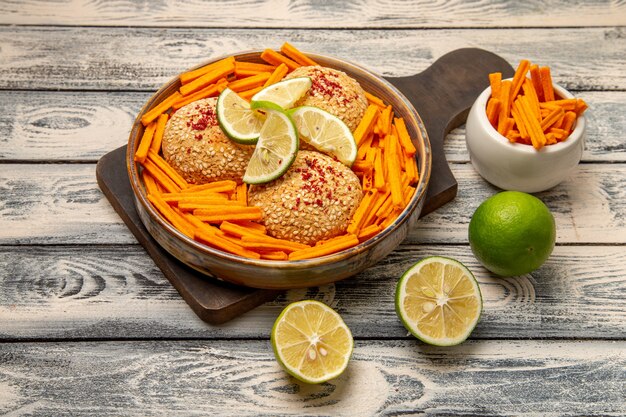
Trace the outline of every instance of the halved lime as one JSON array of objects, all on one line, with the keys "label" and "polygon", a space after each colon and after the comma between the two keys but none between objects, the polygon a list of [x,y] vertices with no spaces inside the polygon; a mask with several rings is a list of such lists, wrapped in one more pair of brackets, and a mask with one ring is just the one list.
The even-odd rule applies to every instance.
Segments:
[{"label": "halved lime", "polygon": [[310,77],[298,77],[278,82],[271,85],[258,92],[252,97],[251,102],[252,108],[257,108],[260,106],[258,102],[269,102],[279,106],[284,109],[290,109],[310,88],[312,83]]},{"label": "halved lime", "polygon": [[217,101],[216,110],[218,121],[225,134],[234,141],[244,144],[253,144],[257,142],[264,120],[263,116],[251,108],[249,103],[232,90],[226,88],[219,96]]},{"label": "halved lime", "polygon": [[318,150],[336,157],[340,161],[346,165],[351,166],[355,160],[357,155],[357,146],[354,138],[350,130],[342,120],[335,116],[319,108],[311,106],[304,106],[293,109],[289,112],[298,130],[301,139],[313,146]]},{"label": "halved lime", "polygon": [[461,263],[453,259],[443,257],[433,256],[424,259],[414,265],[404,273],[397,285],[395,302],[397,314],[404,325],[414,336],[426,343],[439,346],[449,346],[456,345],[466,340],[478,322],[482,309],[482,298],[479,286],[472,273]]},{"label": "halved lime", "polygon": [[267,110],[267,118],[260,131],[259,138],[243,178],[244,183],[255,184],[265,183],[278,178],[286,172],[295,159],[299,145],[298,135],[294,124],[290,117],[285,113],[273,110]]},{"label": "halved lime", "polygon": [[286,371],[297,379],[307,383],[321,383],[339,376],[347,367],[353,348],[353,340],[351,332],[337,312],[321,302],[310,300],[305,300],[290,304],[282,312],[277,319],[272,329],[271,336],[271,343],[277,360]]}]

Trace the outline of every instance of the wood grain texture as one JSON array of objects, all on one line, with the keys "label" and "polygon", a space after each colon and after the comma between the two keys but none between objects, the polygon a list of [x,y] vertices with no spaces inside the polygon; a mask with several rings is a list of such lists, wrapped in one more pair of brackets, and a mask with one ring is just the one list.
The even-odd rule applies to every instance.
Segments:
[{"label": "wood grain texture", "polygon": [[[95,162],[104,154],[126,143],[134,119],[151,94],[142,92],[60,92],[38,91],[0,91],[0,162],[8,160],[61,162],[78,160]],[[593,92],[585,91],[577,93],[591,106],[586,113],[588,129],[583,161],[626,162],[626,145],[623,134],[626,129],[626,92]],[[449,133],[444,143],[445,154],[448,161],[469,162],[465,141],[465,130],[463,126]]]},{"label": "wood grain texture", "polygon": [[[0,67],[0,89],[37,89],[138,90],[153,91],[182,71],[218,56],[251,49],[277,48],[287,40],[303,50],[327,54],[360,64],[378,73],[390,76],[407,76],[423,71],[437,58],[452,50],[465,47],[479,47],[498,54],[516,66],[522,57],[552,68],[555,82],[571,90],[626,90],[626,44],[624,27],[568,29],[505,29],[489,30],[467,29],[417,30],[369,30],[349,31],[316,30],[174,29],[70,27],[32,27],[0,26],[0,42],[3,58]],[[573,61],[570,49],[562,45],[575,45],[579,59]]]},{"label": "wood grain texture", "polygon": [[[94,164],[0,164],[0,244],[127,244],[136,242],[97,187]],[[626,180],[626,172],[621,164],[581,164],[567,180],[551,190],[537,194],[553,212],[557,226],[557,240],[560,244],[579,243],[626,244],[626,191],[623,185]],[[467,227],[472,214],[481,202],[499,190],[488,184],[475,172],[470,164],[452,164],[452,170],[459,183],[459,190],[456,199],[420,220],[417,228],[407,237],[407,243],[467,243]]]},{"label": "wood grain texture", "polygon": [[146,4],[140,1],[94,1],[66,0],[53,3],[44,1],[3,2],[0,6],[0,24],[112,26],[131,26],[258,27],[313,27],[317,28],[410,27],[473,27],[602,26],[626,24],[626,5],[622,2],[601,0],[591,1],[556,1],[546,2],[537,0],[522,2],[474,1],[393,1],[353,0],[320,4],[306,0],[285,1],[265,0],[250,2],[242,0],[216,3],[208,1],[171,1]]},{"label": "wood grain texture", "polygon": [[316,299],[338,310],[356,338],[406,338],[407,333],[394,312],[394,296],[397,280],[413,263],[427,256],[448,256],[460,260],[474,273],[481,287],[485,308],[480,322],[472,335],[473,339],[540,338],[575,338],[626,339],[626,260],[623,247],[558,246],[546,264],[533,273],[518,277],[498,278],[480,266],[467,246],[402,245],[379,264],[350,279],[322,287],[291,291],[222,326],[209,325],[197,318],[139,246],[88,247],[23,247],[18,251],[9,247],[0,248],[0,340],[104,339],[199,338],[213,339],[234,338],[268,338],[274,320],[288,303],[305,299]]},{"label": "wood grain texture", "polygon": [[0,345],[0,411],[13,415],[117,415],[142,416],[179,414],[248,416],[269,415],[353,416],[382,415],[392,416],[414,414],[499,416],[504,415],[555,415],[616,416],[625,414],[626,342],[601,342],[490,341],[470,342],[454,348],[438,348],[425,346],[415,341],[357,341],[349,368],[338,379],[319,385],[303,385],[287,375],[275,361],[269,341],[214,342],[190,341],[173,342],[153,341],[147,342],[12,344]]}]

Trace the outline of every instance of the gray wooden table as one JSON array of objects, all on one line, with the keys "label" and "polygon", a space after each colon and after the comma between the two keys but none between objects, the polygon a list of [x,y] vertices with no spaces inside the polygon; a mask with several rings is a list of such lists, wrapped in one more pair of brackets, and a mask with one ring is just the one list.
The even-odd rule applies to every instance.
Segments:
[{"label": "gray wooden table", "polygon": [[[146,2],[140,1],[93,2],[0,1],[0,413],[11,415],[395,415],[420,414],[503,415],[626,415],[626,4],[622,1],[431,2],[311,1]],[[553,211],[557,225],[557,245],[548,263],[530,275],[500,279],[479,266],[467,243],[467,222],[480,202],[499,191],[482,180],[469,164],[462,126],[447,137],[446,155],[460,184],[456,200],[422,219],[404,243],[384,261],[354,278],[325,287],[291,291],[225,325],[211,326],[197,319],[126,228],[97,187],[94,166],[99,157],[125,143],[134,117],[150,94],[175,74],[213,57],[242,50],[279,46],[286,40],[304,50],[334,55],[359,63],[382,75],[399,76],[420,72],[446,52],[468,46],[492,50],[516,66],[522,57],[552,68],[554,79],[590,104],[588,140],[582,163],[569,179],[552,190],[537,194]],[[399,275],[414,262],[427,255],[445,255],[461,260],[476,274],[484,295],[484,316],[469,341],[455,348],[433,348],[409,337],[393,311],[393,291]],[[285,304],[305,297],[324,301],[339,311],[355,335],[355,352],[346,374],[321,386],[306,386],[287,376],[275,362],[269,341],[271,325]]]}]

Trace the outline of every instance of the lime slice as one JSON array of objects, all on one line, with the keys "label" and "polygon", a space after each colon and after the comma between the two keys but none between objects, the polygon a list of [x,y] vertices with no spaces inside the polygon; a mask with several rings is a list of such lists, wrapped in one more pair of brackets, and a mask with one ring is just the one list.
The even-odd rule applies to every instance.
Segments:
[{"label": "lime slice", "polygon": [[244,144],[253,144],[257,142],[264,121],[262,115],[251,108],[249,103],[232,90],[225,88],[218,98],[216,109],[217,116],[220,126],[227,136],[236,142]]},{"label": "lime slice", "polygon": [[344,122],[337,117],[319,108],[310,106],[304,106],[291,110],[290,114],[299,132],[300,138],[320,151],[332,155],[347,166],[351,166],[355,160],[357,155],[357,146],[353,136],[350,130]]},{"label": "lime slice", "polygon": [[261,102],[261,101],[274,103],[284,109],[290,109],[310,88],[312,83],[310,77],[298,77],[278,82],[263,89],[254,95],[251,100],[251,104],[252,108],[256,108],[260,105],[256,102]]},{"label": "lime slice", "polygon": [[271,181],[283,175],[291,165],[295,159],[299,146],[299,142],[297,132],[294,124],[290,117],[285,113],[272,110],[268,110],[266,120],[261,129],[257,144],[249,162],[243,178],[244,182],[250,184],[258,184]]},{"label": "lime slice", "polygon": [[473,275],[464,265],[457,261],[449,258],[435,256],[426,258],[417,263],[404,273],[397,285],[395,302],[397,314],[404,325],[414,336],[426,343],[439,346],[449,346],[456,345],[466,340],[478,322],[482,309],[482,298],[479,286]]},{"label": "lime slice", "polygon": [[305,300],[290,304],[282,312],[277,319],[272,329],[271,336],[271,342],[277,360],[286,371],[297,379],[307,383],[321,383],[339,376],[347,367],[353,348],[353,339],[350,331],[338,313],[324,304],[314,300]]},{"label": "lime slice", "polygon": [[251,102],[251,108],[255,110],[261,110],[259,111],[269,110],[267,109],[272,110],[283,111],[284,109],[279,105],[270,101],[260,100],[261,101],[257,101]]}]

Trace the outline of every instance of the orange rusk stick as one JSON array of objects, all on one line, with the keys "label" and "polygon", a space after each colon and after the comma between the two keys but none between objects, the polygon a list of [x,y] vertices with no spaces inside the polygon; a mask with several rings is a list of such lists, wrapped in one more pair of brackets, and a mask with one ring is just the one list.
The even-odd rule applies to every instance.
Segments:
[{"label": "orange rusk stick", "polygon": [[239,224],[232,223],[227,221],[223,221],[220,226],[220,230],[221,230],[234,236],[239,237],[254,235],[259,235],[263,236],[265,235],[264,231],[248,227],[245,227]]},{"label": "orange rusk stick", "polygon": [[247,184],[243,183],[236,187],[236,198],[241,204],[246,205],[247,205]]},{"label": "orange rusk stick", "polygon": [[235,200],[205,199],[207,200],[192,199],[190,200],[184,199],[177,201],[177,207],[183,211],[194,211],[197,209],[208,209],[216,207],[232,206],[244,207],[241,203]]},{"label": "orange rusk stick", "polygon": [[188,184],[184,178],[176,171],[161,157],[155,152],[149,149],[148,154],[148,158],[152,161],[178,185],[182,189],[188,188]]},{"label": "orange rusk stick", "polygon": [[225,221],[220,224],[220,228],[223,232],[228,233],[232,235],[237,237],[248,236],[265,236],[265,231],[243,226],[240,224],[232,223],[228,221]]},{"label": "orange rusk stick", "polygon": [[305,66],[314,66],[318,65],[317,63],[305,55],[300,51],[289,43],[285,42],[281,47],[281,52],[299,64]]},{"label": "orange rusk stick", "polygon": [[180,75],[180,80],[183,85],[201,76],[213,71],[218,68],[230,66],[235,64],[235,58],[231,56],[221,60],[194,70],[186,72]]},{"label": "orange rusk stick", "polygon": [[366,110],[362,119],[357,127],[353,133],[354,139],[358,147],[372,130],[375,124],[380,113],[378,106],[374,105],[369,105]]},{"label": "orange rusk stick", "polygon": [[509,97],[509,101],[505,104],[510,108],[515,98],[518,94],[526,77],[530,64],[529,60],[521,60],[515,73],[512,82],[511,89]]},{"label": "orange rusk stick", "polygon": [[226,206],[225,206],[216,206],[212,208],[195,209],[192,213],[201,220],[208,222],[216,222],[236,220],[260,220],[263,218],[262,211],[259,207]]},{"label": "orange rusk stick", "polygon": [[346,230],[348,233],[357,234],[362,226],[367,214],[371,211],[376,199],[378,192],[376,189],[369,189],[366,193],[356,210]]},{"label": "orange rusk stick", "polygon": [[228,83],[228,88],[236,92],[247,90],[261,86],[268,80],[272,73],[267,72],[263,72],[256,75],[245,78]]},{"label": "orange rusk stick", "polygon": [[374,188],[381,189],[385,186],[385,181],[383,165],[383,149],[377,149],[376,156],[374,163]]},{"label": "orange rusk stick", "polygon": [[[530,137],[527,131],[522,117],[521,116],[519,108],[519,102],[516,100],[513,105],[512,110],[511,108],[511,113],[519,130],[520,134],[522,138],[529,139]],[[511,137],[508,138],[511,139]]]},{"label": "orange rusk stick", "polygon": [[141,121],[144,126],[148,125],[148,124],[157,119],[158,116],[163,113],[171,107],[173,103],[177,101],[181,98],[181,94],[177,91],[176,91],[161,102],[149,111],[142,116]]},{"label": "orange rusk stick", "polygon": [[259,255],[261,255],[261,259],[272,260],[288,260],[288,254],[283,251],[269,251],[267,252],[263,252]]},{"label": "orange rusk stick", "polygon": [[491,98],[495,98],[496,99],[500,97],[502,76],[501,72],[496,72],[494,73],[490,73],[489,75],[489,79],[491,90]]},{"label": "orange rusk stick", "polygon": [[241,238],[241,246],[245,248],[250,250],[261,251],[283,251],[288,253],[293,252],[298,250],[302,250],[286,244],[273,242],[261,242],[252,240],[248,237]]},{"label": "orange rusk stick", "polygon": [[371,171],[373,169],[373,165],[370,161],[364,160],[356,160],[351,167],[353,171],[358,172],[363,172],[363,173]]},{"label": "orange rusk stick", "polygon": [[587,103],[582,99],[577,99],[577,102],[575,110],[575,111],[579,117],[588,107]]},{"label": "orange rusk stick", "polygon": [[416,149],[412,142],[408,132],[403,118],[395,118],[394,122],[400,142],[404,151],[408,156],[412,156],[416,154]]},{"label": "orange rusk stick", "polygon": [[359,146],[357,151],[357,155],[356,159],[359,160],[365,159],[366,156],[373,143],[374,135],[373,133],[370,133],[366,138]]},{"label": "orange rusk stick", "polygon": [[234,223],[240,226],[251,230],[255,230],[260,232],[264,234],[266,233],[266,228],[264,225],[257,223],[253,221],[245,220],[236,220],[238,221],[234,221]]},{"label": "orange rusk stick", "polygon": [[219,181],[214,181],[214,182],[190,186],[183,191],[189,193],[204,192],[206,191],[214,193],[219,192],[233,192],[236,190],[237,182],[230,180],[223,180]]},{"label": "orange rusk stick", "polygon": [[404,205],[404,200],[402,191],[401,172],[396,155],[397,155],[398,140],[393,135],[389,135],[387,138],[389,154],[386,159],[388,171],[388,179],[391,190],[393,205],[398,208],[402,208]]},{"label": "orange rusk stick", "polygon": [[358,237],[352,234],[349,234],[344,237],[325,244],[317,245],[313,247],[293,252],[289,256],[289,260],[297,260],[308,259],[327,255],[358,245],[359,243]]},{"label": "orange rusk stick", "polygon": [[282,63],[272,72],[272,73],[268,80],[265,82],[264,87],[266,87],[275,83],[283,79],[286,74],[288,73],[289,69],[286,64]]},{"label": "orange rusk stick", "polygon": [[390,195],[390,190],[385,190],[387,191],[377,193],[375,196],[375,201],[369,211],[366,215],[362,224],[362,228],[366,227],[374,223],[375,218],[378,211],[389,197]]},{"label": "orange rusk stick", "polygon": [[569,133],[571,131],[573,124],[577,117],[575,112],[569,111],[565,113],[565,114],[561,128],[562,129]]},{"label": "orange rusk stick", "polygon": [[239,69],[244,70],[260,72],[271,72],[275,70],[276,66],[259,63],[248,62],[242,61],[235,61],[235,70]]},{"label": "orange rusk stick", "polygon": [[185,96],[196,92],[214,83],[221,78],[222,78],[234,71],[234,62],[228,62],[222,66],[218,67],[211,71],[199,77],[188,83],[181,86],[179,90],[181,94]]},{"label": "orange rusk stick", "polygon": [[500,107],[500,113],[498,119],[498,126],[497,130],[501,133],[502,127],[506,120],[510,114],[510,107],[506,104],[510,103],[510,94],[512,82],[508,80],[502,81],[500,100],[502,104]]},{"label": "orange rusk stick", "polygon": [[563,109],[561,108],[557,108],[553,110],[541,121],[541,128],[544,132],[554,124],[562,117],[563,117],[565,113]]},{"label": "orange rusk stick", "polygon": [[195,235],[195,239],[210,246],[244,257],[256,259],[260,259],[261,255],[258,253],[244,248],[234,243],[215,234],[206,233],[203,229],[196,229],[194,235]]},{"label": "orange rusk stick", "polygon": [[382,99],[367,92],[365,92],[365,95],[368,101],[368,104],[373,104],[381,108],[382,109],[386,108],[386,105],[384,103]]},{"label": "orange rusk stick", "polygon": [[532,64],[529,69],[531,77],[531,81],[534,87],[539,102],[543,102],[545,101],[540,72],[539,70],[539,66],[535,64]]},{"label": "orange rusk stick", "polygon": [[500,100],[496,98],[490,98],[487,105],[486,111],[488,120],[492,126],[497,127],[497,122],[500,111]]},{"label": "orange rusk stick", "polygon": [[146,194],[160,194],[160,193],[155,180],[147,171],[148,170],[143,170],[142,173],[142,178],[145,186],[146,192]]},{"label": "orange rusk stick", "polygon": [[158,194],[149,194],[148,197],[149,200],[153,205],[163,216],[166,220],[182,233],[189,237],[194,238],[194,232],[187,221],[170,207]]},{"label": "orange rusk stick", "polygon": [[152,142],[150,146],[150,150],[155,151],[153,152],[159,153],[161,149],[161,145],[164,132],[169,116],[168,114],[164,113],[159,116],[156,123],[156,129],[154,137]]},{"label": "orange rusk stick", "polygon": [[366,191],[372,189],[373,187],[373,175],[372,170],[368,170],[370,171],[363,172],[362,175],[362,189]]},{"label": "orange rusk stick", "polygon": [[550,69],[548,66],[539,68],[539,71],[541,76],[541,80],[544,97],[545,102],[556,100],[555,99],[554,93],[551,76]]},{"label": "orange rusk stick", "polygon": [[390,133],[390,123],[392,110],[392,106],[390,104],[382,111],[380,116],[377,121],[379,125],[379,136],[383,136]]},{"label": "orange rusk stick", "polygon": [[250,101],[253,96],[264,88],[262,85],[258,87],[247,90],[239,92],[238,95],[242,98],[248,101]]},{"label": "orange rusk stick", "polygon": [[576,109],[577,103],[577,99],[573,98],[574,99],[565,99],[555,100],[543,103],[543,107],[551,109],[557,106],[561,108],[566,111],[573,111]]},{"label": "orange rusk stick", "polygon": [[404,158],[405,156],[405,161],[406,171],[409,181],[410,185],[416,183],[419,179],[416,162],[415,158],[411,156],[407,156],[405,153]]},{"label": "orange rusk stick", "polygon": [[180,100],[173,103],[172,108],[176,110],[190,103],[201,99],[218,95],[229,82],[225,78],[220,78],[217,82],[206,87],[192,94],[186,96],[182,96]]},{"label": "orange rusk stick", "polygon": [[157,122],[152,122],[145,128],[139,145],[134,156],[134,161],[142,163],[144,162],[148,154],[154,135],[156,128]]},{"label": "orange rusk stick", "polygon": [[301,66],[301,65],[294,61],[280,54],[275,51],[270,49],[265,49],[260,57],[262,59],[270,64],[278,66],[283,62],[289,69],[291,71]]},{"label": "orange rusk stick", "polygon": [[176,204],[180,201],[184,200],[189,202],[194,201],[207,200],[230,201],[227,195],[219,193],[211,193],[207,192],[197,193],[187,193],[180,192],[176,193],[163,193],[162,198],[167,202],[171,204]]},{"label": "orange rusk stick", "polygon": [[[285,247],[290,248],[290,251],[305,249],[310,247],[310,245],[306,245],[301,243],[287,240],[274,238],[266,235],[254,234],[248,234],[241,237],[242,244],[245,248],[247,243],[263,243],[272,244],[280,246],[281,245]],[[279,250],[284,250],[282,249],[276,249]]]},{"label": "orange rusk stick", "polygon": [[170,193],[176,193],[181,191],[180,187],[165,173],[150,159],[146,159],[143,164],[143,166],[148,172],[156,181],[159,184],[164,188],[164,190]]},{"label": "orange rusk stick", "polygon": [[526,77],[522,86],[524,93],[530,100],[531,108],[535,117],[539,119],[540,115],[540,106],[538,98],[534,87],[531,80]]},{"label": "orange rusk stick", "polygon": [[382,229],[379,225],[373,224],[370,225],[366,227],[365,227],[359,232],[358,237],[359,241],[362,242],[367,240],[377,235]]},{"label": "orange rusk stick", "polygon": [[520,101],[520,114],[526,127],[530,137],[532,144],[535,149],[539,149],[546,145],[546,139],[538,120],[534,118],[533,114],[527,99],[526,96],[521,96],[517,99]]}]

